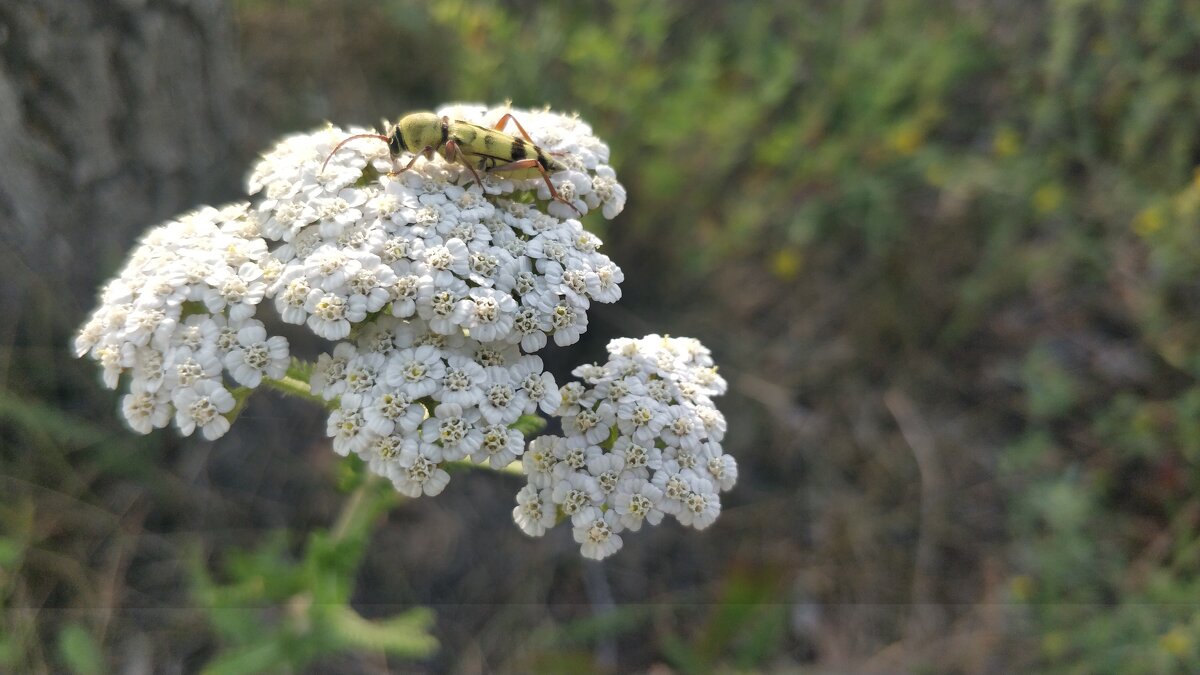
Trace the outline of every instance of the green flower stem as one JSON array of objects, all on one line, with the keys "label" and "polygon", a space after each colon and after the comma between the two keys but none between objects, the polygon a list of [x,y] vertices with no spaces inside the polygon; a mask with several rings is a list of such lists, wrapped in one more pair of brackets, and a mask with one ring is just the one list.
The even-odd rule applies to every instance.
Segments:
[{"label": "green flower stem", "polygon": [[286,394],[295,396],[316,402],[323,407],[327,406],[328,402],[320,396],[312,393],[308,384],[289,375],[286,375],[279,379],[269,379],[265,378],[261,381],[266,386]]},{"label": "green flower stem", "polygon": [[547,425],[547,420],[539,415],[523,415],[514,423],[509,427],[520,431],[524,436],[528,437],[537,433],[544,429]]},{"label": "green flower stem", "polygon": [[378,513],[389,508],[398,497],[397,493],[392,490],[383,491],[379,489],[382,484],[382,476],[366,470],[363,479],[346,500],[330,532],[330,537],[333,542],[339,542],[356,533],[366,534],[370,527],[370,523]]},{"label": "green flower stem", "polygon": [[293,357],[287,371],[286,376],[305,382],[309,381],[314,367],[313,363]]},{"label": "green flower stem", "polygon": [[472,462],[468,460],[461,460],[457,461],[444,462],[442,466],[447,471],[452,474],[457,472],[471,470],[490,471],[495,473],[517,475],[519,476],[524,474],[521,461],[517,460],[512,462],[506,466],[501,468],[494,468],[487,464],[480,464]]},{"label": "green flower stem", "polygon": [[249,396],[253,393],[254,389],[247,387],[235,387],[231,392],[235,400],[235,406],[230,412],[225,414],[225,416],[231,424],[236,421],[246,406]]}]

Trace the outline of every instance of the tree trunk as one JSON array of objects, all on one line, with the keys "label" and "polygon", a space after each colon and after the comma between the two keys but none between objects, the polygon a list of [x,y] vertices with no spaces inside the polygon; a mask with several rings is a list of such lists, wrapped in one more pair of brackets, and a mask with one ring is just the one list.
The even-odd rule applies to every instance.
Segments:
[{"label": "tree trunk", "polygon": [[[233,26],[227,6],[215,0],[0,0],[0,307],[0,499],[28,518],[32,545],[48,554],[29,558],[5,582],[7,612],[0,612],[0,635],[11,636],[1,669],[16,672],[62,672],[62,628],[80,620],[105,653],[96,671],[182,672],[190,659],[202,659],[207,635],[187,612],[138,612],[138,607],[184,608],[183,553],[152,537],[136,537],[148,516],[153,524],[178,515],[140,506],[145,488],[121,474],[96,469],[96,448],[107,443],[109,456],[144,462],[148,445],[105,440],[105,434],[120,427],[113,414],[116,394],[97,395],[96,366],[73,359],[68,340],[93,306],[98,283],[115,273],[140,231],[192,206],[238,198],[244,160],[234,151],[245,144]],[[174,445],[170,434],[153,442]],[[66,561],[58,568],[44,560]]]},{"label": "tree trunk", "polygon": [[[98,281],[111,273],[141,229],[203,201],[237,195],[232,150],[244,132],[237,104],[238,81],[232,21],[224,3],[214,1],[116,0],[10,0],[0,3],[0,203],[0,230],[5,282],[0,289],[0,311],[8,331],[14,330],[16,317],[29,312],[53,312],[71,325],[83,319]],[[56,304],[51,307],[30,307],[29,295]]]}]

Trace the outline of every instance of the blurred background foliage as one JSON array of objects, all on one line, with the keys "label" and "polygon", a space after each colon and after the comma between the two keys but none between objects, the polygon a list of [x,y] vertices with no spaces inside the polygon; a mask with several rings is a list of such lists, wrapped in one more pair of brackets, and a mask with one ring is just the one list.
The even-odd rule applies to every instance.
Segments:
[{"label": "blurred background foliage", "polygon": [[[630,194],[626,211],[615,222],[588,221],[626,273],[624,302],[597,312],[591,333],[556,366],[598,358],[609,337],[659,332],[696,336],[712,347],[733,389],[723,403],[743,477],[716,526],[697,536],[669,529],[627,537],[626,551],[600,567],[583,564],[565,538],[527,542],[506,520],[513,487],[492,475],[464,481],[437,501],[402,504],[350,558],[364,560],[353,585],[336,589],[367,617],[404,615],[418,634],[434,609],[437,654],[335,639],[299,659],[281,622],[236,616],[242,605],[294,597],[262,586],[250,600],[229,590],[249,579],[317,573],[321,534],[303,548],[304,532],[327,526],[341,499],[319,420],[299,424],[288,441],[265,449],[253,430],[215,446],[123,433],[108,413],[115,401],[76,363],[8,380],[1,401],[6,478],[46,488],[3,499],[0,582],[7,611],[0,646],[4,667],[101,672],[140,648],[187,670],[248,643],[275,645],[255,663],[262,670],[361,671],[391,667],[440,672],[940,672],[1185,673],[1200,670],[1200,28],[1200,4],[1165,0],[684,2],[543,3],[524,0],[237,0],[245,112],[252,131],[239,145],[244,167],[279,134],[322,123],[367,123],[461,99],[578,111],[611,146],[613,163]],[[128,491],[137,527],[93,507],[94,494]],[[250,423],[261,434],[304,412],[267,399]],[[57,410],[69,385],[78,415]],[[205,508],[202,527],[182,514]],[[260,551],[265,530],[282,534]],[[176,608],[150,620],[146,608]]]}]

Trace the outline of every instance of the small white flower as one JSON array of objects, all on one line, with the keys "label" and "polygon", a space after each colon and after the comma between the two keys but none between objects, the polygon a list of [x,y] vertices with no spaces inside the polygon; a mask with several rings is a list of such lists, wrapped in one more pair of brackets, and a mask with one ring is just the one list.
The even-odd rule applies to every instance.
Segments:
[{"label": "small white flower", "polygon": [[442,492],[450,480],[449,474],[439,466],[428,459],[419,455],[407,467],[402,464],[390,469],[388,474],[397,490],[406,496],[414,498],[422,496],[436,496]]},{"label": "small white flower", "polygon": [[546,531],[555,524],[557,510],[548,489],[540,489],[533,485],[527,485],[518,492],[516,497],[517,505],[513,510],[513,519],[520,529],[528,535],[538,537],[543,536]]},{"label": "small white flower", "polygon": [[602,403],[594,409],[584,407],[574,414],[563,416],[563,428],[569,437],[573,435],[581,436],[590,444],[597,444],[605,440],[609,437],[611,430],[617,423],[616,415],[610,404]]},{"label": "small white flower", "polygon": [[501,343],[478,343],[473,341],[472,359],[485,368],[496,367],[506,367],[511,364],[517,363],[522,357],[519,351],[511,346]]},{"label": "small white flower", "polygon": [[607,452],[589,458],[587,462],[587,470],[597,481],[602,493],[607,497],[614,493],[624,473],[624,458]]},{"label": "small white flower", "polygon": [[719,495],[711,482],[698,476],[693,476],[688,482],[689,488],[680,501],[682,505],[674,515],[681,524],[699,529],[703,529],[712,524],[719,515],[721,507]]},{"label": "small white flower", "polygon": [[164,390],[150,391],[141,381],[135,380],[131,383],[129,394],[122,398],[121,412],[131,429],[141,434],[147,434],[156,428],[163,428],[171,421],[170,397]]},{"label": "small white flower", "polygon": [[164,387],[170,391],[177,392],[187,388],[191,388],[204,381],[214,381],[221,376],[222,367],[218,351],[194,351],[184,348],[178,348],[171,351],[166,357],[164,363]]},{"label": "small white flower", "polygon": [[575,516],[586,517],[586,512],[590,507],[598,506],[604,502],[604,496],[598,483],[594,477],[583,471],[572,471],[567,473],[555,482],[551,488],[553,501],[560,506],[564,514],[574,519]]},{"label": "small white flower", "polygon": [[210,288],[203,296],[203,301],[210,312],[217,313],[228,308],[228,315],[231,321],[241,321],[254,315],[255,308],[266,295],[266,284],[262,279],[262,270],[256,263],[248,262],[241,265],[236,271],[221,268],[206,280]]},{"label": "small white flower", "polygon": [[313,290],[307,278],[302,274],[303,270],[299,266],[286,270],[277,281],[278,291],[275,297],[275,306],[280,315],[282,320],[286,323],[299,325],[304,323],[308,316],[305,306]]},{"label": "small white flower", "polygon": [[523,306],[518,309],[512,319],[513,331],[510,335],[510,339],[519,341],[520,346],[525,352],[530,353],[539,351],[547,344],[547,333],[552,330],[549,318],[535,307]]},{"label": "small white flower", "polygon": [[429,451],[431,459],[438,461],[457,461],[463,459],[476,452],[482,443],[482,434],[475,424],[479,417],[478,411],[474,408],[464,408],[458,404],[448,403],[441,403],[433,410],[433,415],[424,421],[421,426],[421,437],[426,444],[422,452]]},{"label": "small white flower", "polygon": [[362,452],[369,444],[373,440],[374,436],[367,427],[365,419],[361,411],[354,409],[336,408],[331,413],[328,419],[326,434],[333,439],[333,448],[339,455],[346,456],[353,452],[357,454]]},{"label": "small white flower", "polygon": [[622,546],[623,542],[618,533],[623,529],[618,515],[614,510],[602,511],[593,507],[585,510],[572,519],[573,526],[573,535],[576,542],[581,544],[581,554],[586,558],[601,560],[617,552]]},{"label": "small white flower", "polygon": [[376,312],[380,310],[391,301],[391,288],[396,281],[396,273],[387,265],[378,262],[378,256],[366,256],[366,260],[347,282],[351,297],[361,297],[366,305],[367,312]]},{"label": "small white flower", "polygon": [[370,404],[363,410],[364,418],[370,430],[378,435],[386,435],[398,432],[405,435],[414,433],[426,416],[425,407],[414,403],[411,397],[394,388],[378,388],[370,400]]},{"label": "small white flower", "polygon": [[332,354],[320,354],[312,371],[309,384],[311,393],[322,396],[326,400],[333,400],[346,390],[345,374],[348,363],[357,356],[357,351],[353,344],[343,342],[335,346]]},{"label": "small white flower", "polygon": [[450,354],[447,359],[447,366],[440,381],[440,386],[436,394],[437,400],[444,403],[450,403],[465,407],[478,405],[483,396],[485,386],[489,383],[488,372],[472,359],[458,354]]},{"label": "small white flower", "polygon": [[699,452],[702,435],[704,428],[702,423],[689,407],[681,405],[670,406],[666,412],[666,422],[661,429],[661,437],[666,443],[677,446],[692,452]]},{"label": "small white flower", "polygon": [[556,445],[555,450],[560,463],[555,468],[555,478],[562,480],[568,478],[570,473],[575,472],[585,471],[589,456],[602,452],[599,448],[582,443],[580,437],[565,438],[563,443]]},{"label": "small white flower", "polygon": [[344,338],[350,333],[350,325],[363,320],[367,315],[366,300],[361,296],[347,297],[338,293],[324,291],[314,288],[306,300],[304,308],[310,315],[307,320],[307,324],[311,330],[319,336],[331,340],[339,340]]},{"label": "small white flower", "polygon": [[281,336],[267,337],[265,329],[260,322],[255,321],[241,328],[237,334],[238,345],[225,356],[225,365],[235,381],[244,386],[253,388],[258,386],[264,376],[273,379],[279,379],[286,375],[289,363],[289,352],[287,339]]},{"label": "small white flower", "polygon": [[659,507],[665,512],[676,516],[682,507],[682,501],[691,490],[686,476],[682,475],[678,464],[669,460],[665,460],[660,470],[656,471],[652,478],[652,484],[663,493],[664,498]]},{"label": "small white flower", "polygon": [[517,303],[509,294],[485,288],[471,288],[468,296],[459,302],[455,309],[453,321],[470,332],[471,337],[482,342],[488,342],[506,339],[513,325],[514,314],[517,308]]},{"label": "small white flower", "polygon": [[445,244],[433,246],[424,250],[422,261],[429,269],[435,285],[439,287],[445,287],[452,283],[455,276],[465,279],[469,274],[469,252],[465,243],[458,239],[449,239]]},{"label": "small white flower", "polygon": [[379,353],[386,358],[395,352],[397,347],[395,340],[399,322],[389,316],[379,316],[372,321],[363,325],[357,336],[355,343],[358,349],[362,352]]},{"label": "small white flower", "polygon": [[631,531],[638,531],[644,521],[652,525],[659,525],[665,513],[658,507],[663,497],[662,491],[646,480],[632,478],[621,481],[613,498],[613,508],[620,517],[623,525]]},{"label": "small white flower", "polygon": [[543,310],[548,314],[551,325],[554,331],[553,335],[555,344],[559,346],[568,346],[578,341],[582,333],[586,331],[588,322],[586,313],[564,302],[559,302],[551,306],[543,306]]},{"label": "small white flower", "polygon": [[479,450],[474,453],[471,458],[475,463],[482,463],[487,462],[493,469],[502,469],[512,463],[523,451],[523,437],[520,431],[508,427],[502,424],[491,424],[481,429],[482,438]]},{"label": "small white flower", "polygon": [[530,441],[525,452],[522,456],[522,470],[526,475],[530,484],[540,488],[547,488],[551,486],[555,467],[559,462],[559,449],[565,446],[565,440],[561,437],[550,435],[544,435]]},{"label": "small white flower", "polygon": [[361,269],[361,262],[344,250],[331,244],[324,244],[311,254],[305,257],[303,267],[307,281],[310,287],[323,289],[327,291],[334,292],[344,289],[349,278]]},{"label": "small white flower", "polygon": [[648,475],[648,471],[656,471],[662,467],[662,457],[661,450],[652,445],[648,446],[639,445],[626,436],[621,436],[614,443],[612,452],[623,459],[626,469],[631,472],[644,471]]},{"label": "small white flower", "polygon": [[359,409],[370,406],[374,399],[376,383],[384,366],[385,358],[383,354],[376,352],[366,352],[358,354],[347,363],[344,378],[346,388],[340,399],[341,406],[345,408]]},{"label": "small white flower", "polygon": [[592,299],[601,303],[614,303],[620,300],[622,294],[619,284],[624,281],[623,271],[605,257],[604,261],[595,267],[595,288],[589,287],[589,292]]},{"label": "small white flower", "polygon": [[493,366],[486,369],[485,374],[486,383],[482,387],[482,395],[478,403],[480,411],[486,421],[490,424],[508,425],[514,423],[523,413],[524,403],[518,395],[518,391],[510,381],[508,371],[504,368],[497,366]]},{"label": "small white flower", "polygon": [[490,216],[494,213],[495,207],[484,195],[481,186],[473,185],[466,189],[455,186],[447,187],[447,194],[459,210],[460,218],[481,220]]},{"label": "small white flower", "polygon": [[449,287],[438,287],[430,296],[428,305],[418,305],[418,315],[427,321],[431,330],[440,334],[446,335],[460,333],[462,328],[456,321],[462,317],[455,312],[460,302],[466,295],[468,291],[465,283],[460,280],[454,279]]},{"label": "small white flower", "polygon": [[543,362],[538,356],[526,356],[513,365],[510,371],[510,380],[520,387],[520,393],[528,403],[522,410],[522,414],[532,414],[538,409],[547,414],[553,414],[559,407],[561,403],[561,395],[551,374],[543,371]]},{"label": "small white flower", "polygon": [[738,470],[736,462],[732,456],[723,454],[708,458],[703,466],[721,491],[728,491],[735,485],[738,475]]},{"label": "small white flower", "polygon": [[361,455],[368,463],[370,470],[381,475],[387,475],[393,466],[405,466],[403,458],[412,456],[415,460],[417,440],[411,437],[390,434],[377,436],[367,444]]},{"label": "small white flower", "polygon": [[569,414],[579,405],[581,398],[586,392],[584,385],[578,382],[569,382],[560,387],[560,405],[555,414],[562,416]]},{"label": "small white flower", "polygon": [[407,261],[401,261],[393,264],[395,278],[390,288],[391,308],[392,315],[398,318],[412,317],[416,313],[418,306],[431,306],[432,296],[435,291],[432,277],[426,273],[423,264]]},{"label": "small white flower", "polygon": [[135,307],[126,317],[126,327],[124,332],[123,339],[127,343],[138,346],[145,346],[151,344],[153,337],[153,344],[160,347],[164,347],[169,343],[169,339],[174,331],[176,323],[174,317],[168,316],[166,311],[157,308]]},{"label": "small white flower", "polygon": [[623,210],[626,199],[626,189],[616,181],[615,173],[612,168],[606,165],[601,165],[596,168],[595,172],[596,176],[592,180],[592,193],[588,196],[598,203],[589,203],[593,207],[601,203],[603,204],[602,213],[606,219],[612,219]]},{"label": "small white flower", "polygon": [[177,392],[173,400],[176,409],[175,424],[183,435],[189,436],[199,427],[205,439],[214,440],[227,432],[230,425],[229,421],[224,415],[232,411],[236,403],[235,399],[219,382],[204,380]]},{"label": "small white flower", "polygon": [[617,406],[616,411],[620,432],[637,442],[643,444],[652,445],[665,425],[670,421],[667,408],[648,397],[624,401]]},{"label": "small white flower", "polygon": [[172,336],[170,347],[183,347],[193,352],[208,351],[215,353],[217,349],[216,345],[221,326],[213,315],[203,314],[196,314],[187,317],[177,328]]}]

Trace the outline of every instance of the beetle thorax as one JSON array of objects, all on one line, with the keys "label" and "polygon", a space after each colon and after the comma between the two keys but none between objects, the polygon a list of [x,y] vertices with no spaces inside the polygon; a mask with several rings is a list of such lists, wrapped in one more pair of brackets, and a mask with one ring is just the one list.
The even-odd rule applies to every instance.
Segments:
[{"label": "beetle thorax", "polygon": [[408,114],[399,120],[393,133],[399,132],[402,146],[409,151],[415,153],[421,153],[426,147],[438,149],[444,143],[445,139],[443,128],[442,119],[435,114],[430,112]]}]

